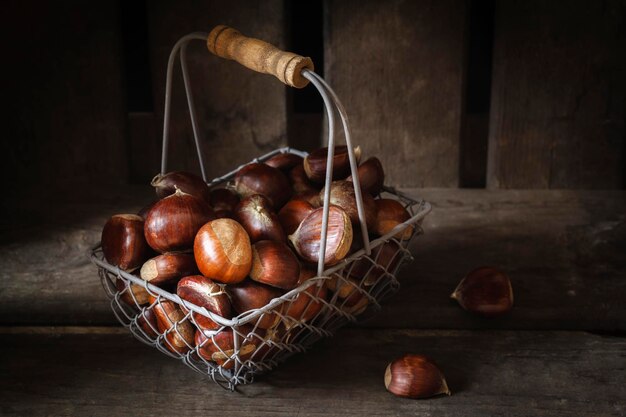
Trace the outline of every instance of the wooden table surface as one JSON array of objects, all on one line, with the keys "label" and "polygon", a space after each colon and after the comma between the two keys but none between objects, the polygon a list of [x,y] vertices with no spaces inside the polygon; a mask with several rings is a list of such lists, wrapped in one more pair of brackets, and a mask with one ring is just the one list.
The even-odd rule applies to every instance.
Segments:
[{"label": "wooden table surface", "polygon": [[[240,393],[228,393],[175,361],[134,340],[125,330],[117,327],[93,265],[88,262],[88,248],[97,241],[105,219],[113,213],[135,211],[152,197],[146,187],[130,187],[112,192],[43,192],[19,198],[20,204],[2,206],[5,221],[0,226],[0,415],[150,415],[159,413],[201,415],[476,415],[600,415],[626,415],[626,191],[506,191],[429,189],[407,191],[433,203],[433,211],[424,222],[425,235],[416,240],[412,249],[416,261],[401,271],[402,290],[383,306],[383,311],[368,321],[339,331],[335,337],[319,342],[307,353],[294,356],[275,371],[242,388]],[[479,265],[495,265],[510,273],[515,293],[515,307],[509,316],[488,320],[469,316],[447,297],[462,276]],[[384,390],[383,373],[389,361],[406,352],[429,354],[445,372],[453,395],[426,400],[398,399]]]}]

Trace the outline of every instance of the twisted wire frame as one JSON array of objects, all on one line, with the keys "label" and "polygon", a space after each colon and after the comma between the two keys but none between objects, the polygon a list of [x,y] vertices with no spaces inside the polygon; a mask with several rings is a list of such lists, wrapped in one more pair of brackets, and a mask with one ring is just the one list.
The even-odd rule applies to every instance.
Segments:
[{"label": "twisted wire frame", "polygon": [[[318,339],[332,335],[335,330],[349,322],[364,318],[380,310],[380,302],[398,290],[397,269],[413,258],[407,248],[413,239],[422,233],[421,222],[432,207],[422,200],[417,201],[389,187],[385,187],[381,197],[399,200],[411,215],[409,219],[378,239],[370,241],[365,223],[358,176],[353,175],[356,200],[361,226],[363,249],[357,250],[338,264],[326,269],[323,263],[328,212],[328,202],[324,206],[320,254],[317,275],[263,307],[245,312],[229,320],[180,298],[174,288],[159,288],[106,262],[98,245],[92,250],[91,260],[97,265],[103,286],[111,301],[111,307],[116,317],[136,338],[169,356],[180,360],[195,371],[208,376],[223,388],[234,390],[237,386],[253,382],[254,375],[268,371],[294,353],[302,352]],[[203,179],[206,181],[192,91],[189,83],[185,58],[187,43],[192,40],[206,40],[206,33],[193,33],[180,39],[174,47],[168,62],[163,139],[162,172],[166,172],[173,64],[179,50],[185,90]],[[330,87],[314,72],[306,70],[302,73],[318,90],[326,105],[329,126],[327,175],[325,189],[329,191],[334,145],[334,106],[338,112],[343,126],[350,158],[351,172],[356,173],[356,158],[352,149],[347,117],[342,105]],[[262,162],[279,153],[291,153],[304,157],[307,153],[286,147],[277,149],[250,162]],[[211,188],[233,178],[242,165],[225,175],[207,183]]]},{"label": "twisted wire frame", "polygon": [[[253,382],[255,375],[269,371],[294,353],[303,352],[312,344],[321,338],[330,336],[339,328],[348,323],[367,318],[381,309],[381,302],[400,289],[396,273],[400,267],[413,259],[408,249],[413,239],[423,233],[421,223],[431,206],[423,200],[415,200],[387,186],[380,197],[399,200],[412,217],[382,237],[371,241],[371,252],[368,256],[362,248],[347,258],[259,309],[250,310],[231,319],[224,318],[182,299],[176,295],[175,288],[161,288],[106,262],[99,245],[93,248],[91,258],[98,268],[100,278],[115,316],[140,341],[156,348],[164,354],[180,360],[195,371],[208,376],[217,384],[228,390],[234,390],[237,386]],[[254,160],[263,161],[278,153],[305,154],[289,148],[282,148]],[[222,183],[231,178],[237,170],[215,180],[210,185]],[[206,329],[206,318],[215,323],[214,328]],[[156,320],[157,313],[166,318],[165,323]]]}]

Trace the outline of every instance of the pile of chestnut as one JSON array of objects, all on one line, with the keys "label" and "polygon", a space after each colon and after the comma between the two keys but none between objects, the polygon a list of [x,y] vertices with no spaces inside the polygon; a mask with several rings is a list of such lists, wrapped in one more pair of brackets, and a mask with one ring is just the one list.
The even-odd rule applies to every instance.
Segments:
[{"label": "pile of chestnut", "polygon": [[[102,233],[102,252],[108,262],[225,319],[266,306],[269,302],[315,277],[320,247],[325,178],[328,148],[321,148],[304,158],[290,153],[278,154],[263,163],[252,163],[241,168],[227,187],[210,189],[200,177],[184,172],[171,172],[156,176],[151,183],[160,199],[135,214],[117,214],[108,219]],[[409,239],[414,231],[411,226],[399,230],[394,239],[376,248],[371,256],[377,263],[365,258],[356,262],[342,274],[310,286],[291,301],[280,304],[253,323],[241,326],[236,330],[245,338],[238,351],[240,359],[261,360],[270,353],[271,340],[285,339],[289,329],[299,323],[314,320],[325,304],[332,298],[337,306],[353,314],[359,314],[367,307],[368,297],[363,289],[374,285],[402,259],[399,242]],[[117,286],[123,302],[143,309],[137,323],[150,338],[165,334],[166,348],[182,355],[197,346],[201,357],[227,367],[233,366],[233,330],[197,313],[190,314],[183,306],[161,298],[157,301],[144,287],[118,279]],[[324,265],[332,266],[361,248],[361,232],[347,150],[346,146],[336,146],[334,153],[327,238]],[[359,164],[358,171],[367,228],[372,238],[384,235],[411,217],[400,201],[380,197],[384,179],[384,171],[379,160],[373,157]],[[360,161],[359,148],[354,151]]]}]

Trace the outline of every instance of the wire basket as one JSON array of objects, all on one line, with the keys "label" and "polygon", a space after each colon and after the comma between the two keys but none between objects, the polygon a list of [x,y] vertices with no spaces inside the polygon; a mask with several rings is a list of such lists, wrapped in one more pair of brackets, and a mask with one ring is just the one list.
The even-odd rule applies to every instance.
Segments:
[{"label": "wire basket", "polygon": [[[222,387],[233,391],[238,385],[251,383],[255,375],[272,369],[292,354],[304,351],[318,339],[332,335],[335,330],[349,322],[367,317],[381,309],[380,302],[398,290],[397,270],[412,258],[408,248],[412,240],[422,233],[421,222],[431,209],[427,202],[414,200],[390,187],[383,187],[382,197],[399,200],[410,214],[411,218],[383,236],[370,241],[367,229],[356,168],[357,162],[352,147],[348,122],[344,109],[336,95],[323,79],[313,72],[310,59],[303,68],[294,63],[295,59],[309,59],[283,52],[261,41],[244,37],[232,29],[218,25],[210,34],[194,33],[181,38],[173,48],[168,63],[161,172],[166,173],[173,63],[179,53],[192,127],[203,177],[206,181],[198,126],[186,63],[186,47],[189,42],[196,39],[207,41],[210,51],[220,56],[236,60],[253,69],[273,74],[289,85],[301,87],[303,82],[292,77],[301,77],[311,83],[319,92],[324,100],[329,126],[326,194],[330,188],[335,131],[335,109],[339,113],[349,154],[364,247],[330,268],[325,268],[324,261],[329,197],[325,198],[317,275],[296,288],[273,300],[264,307],[246,312],[231,319],[227,319],[182,299],[174,292],[155,286],[106,262],[99,244],[92,250],[91,259],[97,265],[102,284],[111,302],[111,307],[118,320],[139,340],[184,363],[196,371],[208,376]],[[286,66],[268,70],[238,56],[227,55],[220,47],[218,37],[229,31],[240,42],[252,42],[267,49],[260,56],[267,58],[268,53],[286,54]],[[252,161],[262,162],[279,153],[291,153],[304,157],[307,153],[286,147],[275,150]],[[228,183],[242,166],[207,183],[211,187]],[[216,325],[212,331],[196,331],[208,318]],[[162,313],[170,322],[164,324],[155,320],[156,313]]]}]

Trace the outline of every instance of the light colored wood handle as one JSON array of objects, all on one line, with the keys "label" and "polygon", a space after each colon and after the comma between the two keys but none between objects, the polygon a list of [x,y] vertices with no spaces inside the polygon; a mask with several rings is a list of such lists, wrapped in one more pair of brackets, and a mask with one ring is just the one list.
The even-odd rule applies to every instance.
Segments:
[{"label": "light colored wood handle", "polygon": [[274,75],[282,82],[292,87],[301,88],[305,87],[309,81],[302,76],[301,72],[304,68],[314,71],[313,61],[309,57],[305,57],[289,52],[285,52],[270,44],[261,40],[244,36],[236,30],[224,25],[218,25],[210,32],[207,41],[207,46],[210,52],[220,57],[238,62],[244,66],[257,72]]}]

